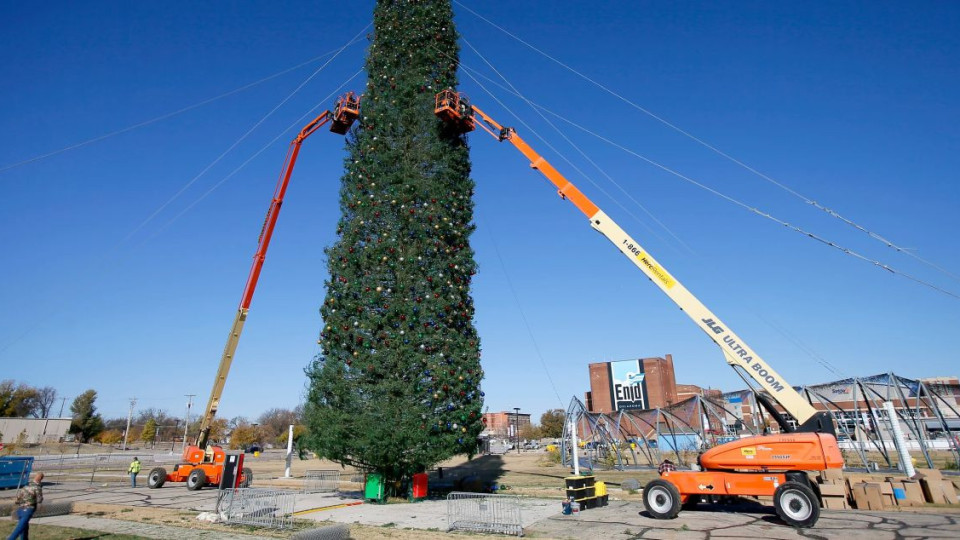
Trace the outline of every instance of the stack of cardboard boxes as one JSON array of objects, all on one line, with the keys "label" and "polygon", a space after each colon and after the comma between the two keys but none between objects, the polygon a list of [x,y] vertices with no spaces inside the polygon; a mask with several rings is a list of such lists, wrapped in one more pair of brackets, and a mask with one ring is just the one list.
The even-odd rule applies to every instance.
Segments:
[{"label": "stack of cardboard boxes", "polygon": [[848,501],[850,499],[849,488],[845,480],[841,469],[826,469],[820,473],[817,479],[821,496],[821,507],[828,509],[845,509],[850,508]]},{"label": "stack of cardboard boxes", "polygon": [[939,470],[919,469],[915,479],[896,479],[890,476],[881,482],[845,478],[841,470],[829,469],[820,473],[817,477],[823,508],[830,509],[841,509],[854,508],[864,510],[882,510],[900,507],[921,506],[926,503],[951,504],[958,504],[958,499],[953,482],[943,479]]},{"label": "stack of cardboard boxes", "polygon": [[923,495],[927,502],[942,504],[958,504],[958,499],[954,484],[949,480],[944,480],[940,471],[935,469],[918,469],[916,477],[919,478],[919,482]]}]

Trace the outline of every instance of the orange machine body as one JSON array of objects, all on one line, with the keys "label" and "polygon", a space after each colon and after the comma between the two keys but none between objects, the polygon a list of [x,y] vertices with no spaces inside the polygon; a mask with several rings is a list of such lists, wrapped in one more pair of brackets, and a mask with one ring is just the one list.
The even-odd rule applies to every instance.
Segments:
[{"label": "orange machine body", "polygon": [[[205,475],[205,484],[215,486],[220,484],[226,454],[220,446],[211,446],[209,454],[197,446],[187,446],[184,451],[180,463],[174,466],[174,470],[166,475],[166,482],[186,482],[188,477],[193,470],[199,468],[203,470]],[[242,474],[239,482],[243,483],[245,479]]]},{"label": "orange machine body", "polygon": [[778,487],[787,481],[786,473],[792,471],[818,471],[828,469],[843,469],[843,459],[834,435],[819,433],[787,433],[776,435],[762,435],[742,438],[713,448],[702,454],[699,460],[703,471],[671,471],[664,473],[663,478],[676,486],[684,500],[691,495],[737,495],[772,496]]},{"label": "orange machine body", "polygon": [[709,449],[700,456],[700,465],[706,469],[715,469],[745,471],[757,471],[820,470],[843,467],[843,460],[835,437],[829,434],[819,433],[786,433],[774,435],[761,435],[743,438]]}]

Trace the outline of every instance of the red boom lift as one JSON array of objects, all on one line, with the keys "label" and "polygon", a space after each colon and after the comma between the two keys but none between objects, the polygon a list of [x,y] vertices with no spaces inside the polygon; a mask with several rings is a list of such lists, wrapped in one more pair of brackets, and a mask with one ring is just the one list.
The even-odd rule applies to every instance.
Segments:
[{"label": "red boom lift", "polygon": [[[259,239],[259,243],[245,287],[224,349],[211,393],[195,444],[185,448],[180,463],[169,473],[162,467],[153,468],[148,475],[148,488],[160,488],[167,482],[186,482],[187,490],[199,490],[205,485],[219,485],[226,455],[222,447],[208,445],[211,424],[216,413],[226,380],[252,300],[293,169],[303,141],[323,126],[330,122],[330,132],[345,135],[359,114],[360,97],[350,92],[337,99],[333,113],[326,110],[305,126],[291,142]],[[252,481],[252,473],[249,468],[243,468],[239,484],[248,487]]]},{"label": "red boom lift", "polygon": [[682,507],[696,504],[702,497],[732,495],[773,496],[776,513],[787,523],[796,527],[811,527],[819,517],[819,498],[805,471],[816,471],[843,467],[843,460],[837,444],[833,423],[828,413],[817,411],[759,356],[609,217],[535,151],[511,128],[502,126],[478,108],[469,104],[464,96],[449,89],[436,95],[435,114],[464,134],[478,126],[501,142],[508,141],[529,159],[531,167],[539,171],[556,187],[561,198],[569,200],[588,218],[591,226],[607,238],[686,313],[721,349],[728,364],[750,376],[800,424],[794,429],[762,394],[757,393],[758,400],[779,423],[784,434],[748,437],[715,447],[702,454],[699,460],[702,471],[672,471],[647,484],[643,494],[645,506],[652,517],[664,519],[676,517]]}]

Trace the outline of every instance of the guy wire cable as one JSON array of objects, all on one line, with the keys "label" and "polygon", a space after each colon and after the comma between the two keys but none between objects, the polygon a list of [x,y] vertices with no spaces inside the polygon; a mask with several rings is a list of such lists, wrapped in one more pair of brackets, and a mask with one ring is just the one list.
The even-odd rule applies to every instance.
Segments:
[{"label": "guy wire cable", "polygon": [[[322,54],[294,66],[216,96],[165,114],[89,139],[12,164],[0,167],[0,173],[34,162],[38,161],[97,142],[162,121],[243,91],[305,66],[337,52],[342,49],[336,49]],[[348,46],[360,40],[359,36],[351,41]]]},{"label": "guy wire cable", "polygon": [[330,64],[344,50],[361,35],[365,32],[370,25],[368,24],[321,66],[311,74],[298,86],[260,119],[256,122],[250,128],[192,179],[183,186],[169,199],[158,208],[147,218],[136,227],[123,239],[122,243],[127,241],[189,188],[193,184],[251,134],[265,121],[296,94],[311,80]]},{"label": "guy wire cable", "polygon": [[[530,324],[523,309],[518,295],[506,267],[505,263],[497,245],[496,240],[488,227],[484,227],[490,237],[494,251],[499,262],[507,282],[508,287],[512,295],[517,308],[531,341],[537,356],[555,394],[562,409],[563,407],[563,401],[555,384],[546,363]],[[478,220],[482,227],[483,221],[478,215]]]},{"label": "guy wire cable", "polygon": [[[667,241],[663,237],[616,198],[611,195],[584,172],[521,119],[518,115],[511,110],[470,73],[472,71],[477,72],[479,76],[504,89],[508,92],[527,101],[531,107],[539,107],[516,92],[505,88],[504,86],[480,74],[475,70],[458,61],[458,66],[463,68],[465,74],[469,77],[482,89],[509,112],[514,118],[528,129],[532,135],[553,151],[574,170],[610,199],[629,216],[633,218],[650,233],[666,245],[675,249],[674,245]],[[574,145],[570,143],[602,174],[610,180],[620,191],[653,220],[657,223],[689,251],[693,251],[654,215],[614,180],[601,168]],[[443,54],[453,59],[443,51],[437,51]],[[556,131],[557,127],[551,125]]]},{"label": "guy wire cable", "polygon": [[[151,239],[155,238],[160,232],[171,224],[236,173],[286,133],[297,124],[292,124],[232,172],[176,216],[165,224],[157,231],[149,237],[141,241],[137,246],[137,249]],[[25,329],[17,335],[0,343],[0,355],[28,335],[49,319],[65,309],[61,306],[70,305],[70,302],[61,302],[60,307],[55,307],[46,311]],[[119,250],[126,240],[115,245],[111,252],[100,255],[100,262],[94,274],[100,277],[97,281],[105,280],[105,273],[100,271],[119,257]],[[342,83],[339,87],[329,94],[321,104],[328,100],[362,72],[362,68]],[[310,114],[309,112],[299,118],[299,123]],[[310,112],[314,111],[321,105],[317,104]],[[78,287],[71,287],[70,290],[77,291]],[[76,274],[70,274],[77,280]]]},{"label": "guy wire cable", "polygon": [[[548,119],[525,96],[521,94],[517,88],[478,51],[465,37],[461,36],[463,40],[477,56],[505,82],[506,82],[517,96],[525,102],[556,132],[587,161],[633,202],[677,241],[681,245],[689,251],[694,251],[668,227],[643,205],[638,201],[603,169],[595,162],[561,130]],[[648,230],[653,231],[648,226]]]},{"label": "guy wire cable", "polygon": [[562,67],[671,129],[690,139],[770,183],[778,187],[813,207],[855,228],[898,252],[903,253],[929,266],[946,274],[956,280],[960,280],[960,276],[951,272],[936,264],[913,253],[907,248],[902,247],[831,209],[822,205],[728,154],[718,148],[688,132],[609,88],[545,52],[474,11],[458,0],[454,0],[455,3],[475,16],[512,38]]},{"label": "guy wire cable", "polygon": [[[751,212],[812,239],[839,250],[845,254],[869,263],[877,267],[910,280],[953,298],[960,299],[960,295],[901,271],[877,260],[871,259],[859,253],[783,220],[740,201],[632,150],[539,105],[529,101],[530,105],[542,110],[573,126],[662,170]],[[463,66],[465,73],[496,101],[513,115],[525,126],[530,129],[528,125],[507,107],[471,74],[472,70]],[[591,183],[609,197],[610,196],[587,176]],[[550,144],[544,141],[547,146],[556,151]],[[544,140],[534,131],[534,133],[540,140]],[[501,85],[497,85],[512,93]]]},{"label": "guy wire cable", "polygon": [[310,109],[244,161],[238,166],[177,214],[154,232],[151,238],[155,237],[227,181],[241,170],[254,159],[273,145],[282,137],[294,129],[301,126],[302,122],[309,117],[329,101],[332,97],[338,93],[350,82],[363,72],[365,68],[361,68],[320,101],[317,105]]}]

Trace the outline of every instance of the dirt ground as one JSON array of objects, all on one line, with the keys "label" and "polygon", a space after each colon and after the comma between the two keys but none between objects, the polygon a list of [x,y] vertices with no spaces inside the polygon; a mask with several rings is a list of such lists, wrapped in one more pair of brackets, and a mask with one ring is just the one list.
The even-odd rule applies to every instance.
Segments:
[{"label": "dirt ground", "polygon": [[[478,456],[470,460],[460,457],[443,462],[430,473],[430,485],[462,490],[479,490],[496,485],[499,493],[561,500],[565,494],[564,478],[572,474],[569,469],[550,461],[544,451],[526,451],[497,455]],[[291,531],[277,531],[206,523],[197,520],[195,511],[166,508],[107,504],[75,503],[74,514],[109,519],[180,527],[184,529],[253,534],[263,537],[289,538]],[[362,490],[362,475],[351,468],[344,468],[332,462],[314,459],[302,460],[294,458],[291,465],[292,479],[283,478],[285,466],[282,451],[269,451],[257,457],[247,454],[245,464],[253,470],[255,487],[299,488],[307,470],[341,470],[340,491],[358,492]],[[351,537],[360,539],[391,538],[402,540],[433,540],[457,536],[438,530],[420,530],[400,529],[389,526],[369,526],[350,524]],[[608,485],[611,500],[641,502],[640,492],[620,490],[623,480],[634,479],[642,486],[658,475],[651,468],[623,471],[594,471],[595,477]],[[296,530],[323,526],[324,522],[302,520],[297,522]],[[854,475],[850,477],[883,480],[883,475]],[[960,509],[929,508],[928,511],[954,513]],[[0,503],[14,493],[0,491]],[[396,499],[391,503],[404,504],[406,500]]]},{"label": "dirt ground", "polygon": [[[478,481],[485,486],[496,483],[502,492],[520,495],[563,499],[565,489],[564,478],[571,475],[570,469],[551,462],[543,451],[524,451],[520,453],[514,452],[502,455],[489,455],[477,456],[470,460],[461,456],[440,463],[437,468],[429,473],[431,485],[446,483],[476,485]],[[355,476],[361,475],[354,469],[323,460],[293,460],[291,473],[296,479],[290,480],[283,478],[285,462],[267,454],[259,458],[248,456],[244,464],[253,470],[256,485],[293,486],[299,483],[307,470],[325,469],[341,471],[341,489],[360,489],[360,483],[349,481]],[[636,479],[642,485],[657,476],[652,468],[623,471],[595,471],[596,479],[618,488],[624,479]],[[443,478],[440,478],[439,468],[443,470]],[[591,472],[584,469],[583,474]]]}]

